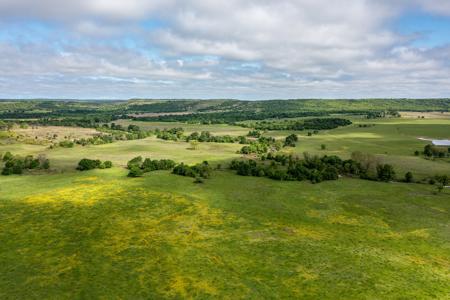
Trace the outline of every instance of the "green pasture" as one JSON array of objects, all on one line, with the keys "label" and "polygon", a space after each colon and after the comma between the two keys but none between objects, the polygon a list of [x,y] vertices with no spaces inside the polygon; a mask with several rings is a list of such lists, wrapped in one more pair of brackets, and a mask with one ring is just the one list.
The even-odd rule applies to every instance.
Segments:
[{"label": "green pasture", "polygon": [[190,143],[184,142],[166,141],[153,137],[144,139],[127,141],[121,141],[109,144],[99,145],[81,146],[77,145],[72,148],[63,148],[61,147],[52,149],[42,146],[18,144],[13,144],[0,146],[0,152],[10,151],[15,154],[19,154],[23,155],[30,154],[34,155],[41,154],[46,154],[51,162],[51,167],[57,171],[74,170],[78,162],[83,158],[106,160],[110,160],[116,165],[125,166],[127,162],[134,157],[138,156],[147,157],[154,159],[171,159],[177,162],[196,163],[206,160],[212,162],[226,160],[239,157],[236,153],[243,145],[235,144],[200,143],[195,151],[191,149]]},{"label": "green pasture", "polygon": [[[431,142],[419,140],[419,137],[431,139],[450,139],[450,119],[381,119],[377,120],[353,119],[352,125],[331,130],[324,130],[313,136],[307,136],[307,131],[294,132],[288,131],[269,131],[265,135],[282,138],[291,133],[299,134],[299,141],[296,147],[284,151],[300,154],[307,152],[320,155],[333,154],[348,159],[353,151],[358,151],[375,154],[384,162],[393,164],[402,175],[409,170],[419,178],[435,174],[450,174],[450,162],[445,160],[427,160],[422,157],[413,156],[416,150],[423,151],[424,146]],[[371,127],[359,127],[358,124],[375,124]],[[326,150],[321,150],[322,143],[326,146]]]},{"label": "green pasture", "polygon": [[448,288],[450,281],[450,233],[449,229],[450,191],[437,194],[431,185],[384,183],[347,179],[313,185],[306,182],[279,182],[264,178],[240,177],[228,171],[217,171],[203,184],[194,184],[193,179],[170,174],[166,171],[155,172],[138,179],[127,178],[125,169],[117,168],[55,175],[1,177],[0,185],[0,299],[154,299],[207,298],[238,299],[287,299],[298,298],[331,299],[430,298],[449,299]]}]

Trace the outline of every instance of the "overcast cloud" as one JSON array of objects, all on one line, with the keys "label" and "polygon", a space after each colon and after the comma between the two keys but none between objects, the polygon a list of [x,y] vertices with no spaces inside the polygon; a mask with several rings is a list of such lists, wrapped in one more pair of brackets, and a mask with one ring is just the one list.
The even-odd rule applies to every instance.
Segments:
[{"label": "overcast cloud", "polygon": [[[450,2],[446,0],[381,0],[377,1],[357,0],[303,0],[251,1],[233,0],[221,1],[203,0],[167,1],[109,0],[33,0],[0,0],[0,98],[40,97],[61,98],[104,98],[125,99],[133,97],[160,98],[230,98],[253,99],[290,98],[434,97],[450,97],[450,37],[445,35],[446,25],[450,25]],[[413,24],[422,24],[423,28],[409,28],[412,19]],[[429,42],[431,33],[439,43]]]}]

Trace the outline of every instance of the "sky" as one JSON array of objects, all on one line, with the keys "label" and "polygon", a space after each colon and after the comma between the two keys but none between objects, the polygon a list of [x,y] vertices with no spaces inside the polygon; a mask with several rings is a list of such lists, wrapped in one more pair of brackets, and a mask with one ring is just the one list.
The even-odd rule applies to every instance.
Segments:
[{"label": "sky", "polygon": [[169,98],[196,99],[229,98],[249,100],[256,99],[333,98],[431,98],[450,97],[450,0],[183,0],[0,0],[0,98],[115,99],[144,98]]}]

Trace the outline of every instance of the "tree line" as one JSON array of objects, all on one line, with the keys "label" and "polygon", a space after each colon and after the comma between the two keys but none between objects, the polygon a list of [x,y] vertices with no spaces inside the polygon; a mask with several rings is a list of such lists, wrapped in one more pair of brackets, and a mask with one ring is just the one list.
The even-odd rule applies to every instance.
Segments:
[{"label": "tree line", "polygon": [[173,160],[167,159],[153,160],[149,158],[143,159],[142,155],[129,160],[127,164],[127,169],[129,170],[128,177],[141,177],[146,173],[158,170],[169,170],[173,168],[177,164]]},{"label": "tree line", "polygon": [[[368,166],[352,159],[343,160],[337,156],[322,156],[324,157],[312,156],[305,152],[303,159],[289,155],[282,154],[272,155],[270,152],[267,156],[263,156],[260,161],[250,160],[233,160],[230,165],[230,169],[235,170],[238,175],[247,176],[267,177],[272,179],[279,180],[291,181],[295,180],[299,181],[308,180],[313,183],[317,183],[328,180],[336,180],[341,176],[347,176],[358,177],[364,179],[377,180],[386,182],[395,180],[395,172],[393,167],[388,164],[377,164],[375,176],[372,175]],[[265,162],[270,160],[270,164]]]},{"label": "tree line", "polygon": [[267,120],[256,122],[245,123],[241,123],[240,126],[247,127],[251,127],[257,130],[294,130],[298,131],[309,130],[326,130],[333,129],[337,128],[341,126],[347,126],[353,123],[349,120],[341,118],[312,118],[298,121],[290,120]]}]

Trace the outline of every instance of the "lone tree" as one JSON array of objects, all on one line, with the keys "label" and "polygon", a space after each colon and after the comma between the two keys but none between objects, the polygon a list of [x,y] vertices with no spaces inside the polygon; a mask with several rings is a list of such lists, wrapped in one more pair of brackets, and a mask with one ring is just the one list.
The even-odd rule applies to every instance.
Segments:
[{"label": "lone tree", "polygon": [[199,142],[196,140],[191,140],[190,143],[190,149],[193,150],[198,150],[199,146]]},{"label": "lone tree", "polygon": [[413,174],[411,172],[407,172],[405,175],[405,182],[409,183],[413,182]]},{"label": "lone tree", "polygon": [[288,147],[294,147],[296,146],[295,144],[298,140],[298,136],[296,134],[292,134],[288,136],[287,136],[284,143],[284,147],[290,146]]}]

